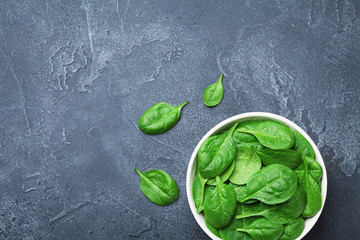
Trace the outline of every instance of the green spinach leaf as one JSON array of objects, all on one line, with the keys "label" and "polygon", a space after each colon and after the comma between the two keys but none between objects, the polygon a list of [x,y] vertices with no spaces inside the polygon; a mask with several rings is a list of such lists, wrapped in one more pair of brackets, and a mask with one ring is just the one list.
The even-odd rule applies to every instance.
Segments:
[{"label": "green spinach leaf", "polygon": [[[233,187],[234,190],[236,194],[238,204],[239,203],[241,203],[243,199],[247,197],[248,196],[248,192],[247,187],[246,185],[241,185],[241,186],[234,184],[230,182],[229,185],[229,186]],[[245,204],[251,204],[256,202],[259,200],[254,199],[250,199],[242,203]]]},{"label": "green spinach leaf", "polygon": [[284,233],[283,234],[279,239],[280,240],[294,240],[298,238],[301,234],[303,231],[305,227],[305,223],[303,218],[300,217],[293,221],[285,225]]},{"label": "green spinach leaf", "polygon": [[294,149],[299,152],[301,153],[303,151],[305,155],[311,157],[311,158],[315,158],[315,153],[311,145],[306,139],[306,138],[297,131],[294,129],[290,128],[291,132],[293,133],[295,138]]},{"label": "green spinach leaf", "polygon": [[257,139],[254,135],[237,131],[234,131],[233,136],[233,141],[236,145],[237,149],[237,151],[241,151],[245,149],[245,148],[252,147],[256,150],[258,150],[265,149],[265,148]]},{"label": "green spinach leaf", "polygon": [[165,172],[161,170],[152,170],[145,172],[140,172],[137,168],[133,168],[139,175],[141,179],[141,190],[146,197],[150,200],[156,204],[161,205],[168,205],[174,202],[178,199],[179,195],[179,191],[175,181],[170,175]]},{"label": "green spinach leaf", "polygon": [[206,221],[205,222],[205,223],[208,229],[216,236],[220,238],[221,238],[220,234],[218,229],[215,228]]},{"label": "green spinach leaf", "polygon": [[280,224],[284,224],[289,223],[299,217],[303,213],[306,203],[306,195],[305,191],[302,186],[299,186],[293,196],[286,202],[281,204],[271,205],[267,205],[263,203],[250,205],[242,215],[237,215],[236,218],[238,219],[257,216],[262,216],[264,217],[273,223]]},{"label": "green spinach leaf", "polygon": [[218,229],[224,228],[229,225],[235,213],[236,209],[236,196],[233,188],[221,182],[220,177],[216,177],[217,185],[215,191],[211,193],[211,196],[205,199],[204,207],[204,211],[205,219],[209,224]]},{"label": "green spinach leaf", "polygon": [[236,130],[237,131],[253,134],[259,141],[263,146],[273,149],[287,149],[291,148],[294,144],[294,136],[289,127],[281,123],[274,121],[266,121],[255,120],[251,121],[241,122]]},{"label": "green spinach leaf", "polygon": [[260,219],[255,219],[249,224],[242,227],[235,229],[238,231],[245,232],[249,234],[254,240],[276,240],[282,235],[284,230],[284,226],[280,224],[275,224],[269,221],[265,218],[258,218]]},{"label": "green spinach leaf", "polygon": [[222,75],[221,73],[220,77],[217,82],[205,88],[203,95],[203,100],[205,105],[210,107],[218,105],[221,101],[224,95],[224,88],[222,84],[223,73]]},{"label": "green spinach leaf", "polygon": [[289,168],[283,165],[277,164],[273,164],[263,168],[249,178],[247,182],[248,196],[241,201],[244,202],[250,199],[257,199],[267,204],[276,204],[284,202],[290,199],[295,192],[297,187],[297,176],[295,172]]},{"label": "green spinach leaf", "polygon": [[177,106],[173,106],[167,103],[161,102],[152,106],[146,110],[139,120],[139,129],[143,132],[147,134],[152,135],[160,134],[169,130],[176,125],[180,117],[182,108],[189,102],[185,102]]},{"label": "green spinach leaf", "polygon": [[239,185],[244,185],[247,181],[250,176],[260,170],[261,166],[262,166],[261,161],[261,160],[252,147],[250,147],[238,152],[235,156],[235,168],[232,174],[229,179],[232,183]]},{"label": "green spinach leaf", "polygon": [[319,185],[311,176],[308,170],[308,166],[305,155],[303,155],[304,161],[304,165],[305,169],[304,174],[304,178],[303,182],[305,186],[306,194],[307,198],[307,202],[306,206],[302,215],[304,218],[308,218],[313,216],[320,210],[322,205],[321,190]]},{"label": "green spinach leaf", "polygon": [[257,155],[261,158],[263,165],[267,166],[273,164],[282,164],[292,169],[294,169],[298,167],[302,162],[302,158],[300,153],[296,151],[288,149],[265,149],[263,150],[258,150],[256,151]]},{"label": "green spinach leaf", "polygon": [[[304,157],[304,158],[307,163],[308,167],[308,171],[310,175],[316,182],[320,182],[321,179],[323,174],[321,165],[313,158],[305,156]],[[300,166],[295,169],[295,171],[297,174],[299,179],[302,179],[304,175],[305,167],[304,163],[303,162]]]},{"label": "green spinach leaf", "polygon": [[201,146],[198,152],[198,165],[200,174],[205,178],[209,179],[220,175],[232,162],[236,153],[236,147],[232,140],[232,134],[238,124],[236,122],[233,127],[224,134],[212,136],[205,140]]},{"label": "green spinach leaf", "polygon": [[[248,233],[235,231],[237,228],[241,228],[248,224],[253,219],[247,218],[249,219],[240,219],[238,220],[234,217],[231,222],[228,226],[224,228],[219,230],[220,235],[223,240],[252,240],[252,238]],[[243,211],[244,205],[238,203],[236,211],[236,215],[239,215],[243,213]]]},{"label": "green spinach leaf", "polygon": [[192,189],[193,193],[193,197],[198,214],[199,213],[203,210],[203,204],[205,188],[205,184],[207,180],[208,179],[205,179],[197,172],[193,182],[193,187]]},{"label": "green spinach leaf", "polygon": [[[229,178],[233,172],[234,170],[235,164],[234,160],[227,169],[220,175],[219,175],[222,182],[224,182],[229,179]],[[212,186],[216,186],[216,179],[214,178],[210,179],[207,179],[209,180],[205,183]]]}]

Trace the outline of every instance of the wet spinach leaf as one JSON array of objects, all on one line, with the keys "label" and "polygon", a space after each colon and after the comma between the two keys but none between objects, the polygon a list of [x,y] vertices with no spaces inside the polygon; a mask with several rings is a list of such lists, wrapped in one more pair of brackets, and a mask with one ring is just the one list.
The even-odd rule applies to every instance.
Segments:
[{"label": "wet spinach leaf", "polygon": [[273,149],[287,149],[291,148],[294,144],[294,136],[289,127],[281,123],[274,121],[266,121],[255,120],[251,121],[241,122],[236,130],[236,131],[253,134],[259,141],[263,146]]},{"label": "wet spinach leaf", "polygon": [[[321,179],[323,174],[321,165],[313,158],[306,156],[304,156],[304,158],[307,163],[308,167],[308,171],[310,175],[315,181],[319,183]],[[304,175],[305,167],[304,163],[303,162],[300,166],[295,169],[295,171],[297,174],[299,179],[302,179]]]},{"label": "wet spinach leaf", "polygon": [[[241,228],[250,223],[252,219],[248,218],[249,219],[238,219],[238,220],[234,217],[231,222],[228,226],[224,228],[219,230],[220,235],[223,240],[252,240],[252,238],[248,233],[235,231],[237,228]],[[244,205],[238,203],[235,215],[239,215],[243,213]]]},{"label": "wet spinach leaf", "polygon": [[141,190],[146,197],[150,200],[156,204],[161,205],[168,205],[174,202],[178,199],[179,195],[179,191],[175,181],[170,175],[165,172],[161,170],[151,170],[146,172],[142,172],[135,168],[134,169],[139,175],[141,179]]},{"label": "wet spinach leaf", "polygon": [[315,153],[311,145],[306,139],[306,138],[297,131],[294,129],[290,129],[293,134],[295,138],[294,149],[299,152],[299,153],[304,152],[305,155],[309,157],[315,158]]},{"label": "wet spinach leaf", "polygon": [[237,215],[236,218],[238,219],[257,216],[262,216],[264,217],[273,223],[280,224],[285,224],[291,222],[300,216],[303,212],[306,205],[306,195],[305,191],[302,186],[299,186],[293,196],[287,201],[285,203],[273,205],[267,205],[263,203],[255,204],[251,205],[244,211],[242,215]]},{"label": "wet spinach leaf", "polygon": [[319,185],[311,176],[308,170],[308,166],[305,155],[303,155],[305,171],[304,172],[304,178],[302,182],[303,182],[305,189],[307,198],[307,202],[306,206],[302,215],[304,218],[308,218],[313,216],[319,211],[320,211],[322,205],[321,190]]},{"label": "wet spinach leaf", "polygon": [[220,238],[221,238],[220,234],[218,229],[215,228],[206,221],[205,222],[205,223],[208,229],[216,236]]},{"label": "wet spinach leaf", "polygon": [[203,95],[203,100],[205,105],[210,107],[218,105],[221,101],[224,95],[224,88],[222,84],[223,73],[222,75],[221,73],[220,77],[217,82],[205,88]]},{"label": "wet spinach leaf", "polygon": [[284,230],[284,226],[280,224],[275,224],[269,221],[265,218],[259,218],[258,219],[254,219],[251,223],[242,227],[235,229],[238,231],[245,232],[249,234],[254,240],[276,240],[282,235]]},{"label": "wet spinach leaf", "polygon": [[294,240],[298,238],[301,234],[303,231],[305,227],[305,223],[303,218],[300,217],[293,221],[283,226],[285,227],[283,235],[278,239],[280,240]]},{"label": "wet spinach leaf", "polygon": [[[229,178],[233,172],[234,170],[235,164],[234,160],[230,165],[224,172],[219,175],[222,182],[224,182],[229,179]],[[207,179],[209,180],[205,183],[212,186],[216,186],[216,179],[214,178],[210,179]]]},{"label": "wet spinach leaf", "polygon": [[[237,185],[230,182],[228,185],[233,187],[236,194],[238,204],[239,203],[241,203],[243,199],[247,197],[248,196],[248,192],[247,187],[246,185]],[[242,203],[245,204],[251,204],[256,202],[259,200],[254,199],[250,199]]]},{"label": "wet spinach leaf", "polygon": [[234,159],[236,152],[236,147],[232,140],[232,134],[236,127],[237,123],[232,126],[233,127],[224,134],[212,136],[205,140],[201,146],[198,152],[198,165],[200,174],[205,178],[209,179],[218,176],[227,169]]},{"label": "wet spinach leaf", "polygon": [[203,205],[205,189],[205,184],[207,180],[208,179],[204,179],[197,171],[197,173],[194,179],[193,184],[192,193],[193,191],[193,197],[198,214],[199,213],[203,210]]},{"label": "wet spinach leaf", "polygon": [[293,150],[287,149],[265,149],[263,150],[258,150],[256,151],[257,155],[261,158],[263,165],[267,166],[273,164],[282,164],[292,169],[293,169],[297,168],[301,163],[302,165],[302,160],[301,153],[298,152]]},{"label": "wet spinach leaf", "polygon": [[148,108],[140,118],[138,123],[139,125],[139,129],[143,132],[147,134],[152,135],[160,134],[169,130],[176,125],[180,117],[182,108],[189,102],[185,102],[177,106],[174,106],[164,102],[160,102]]},{"label": "wet spinach leaf", "polygon": [[220,177],[216,177],[217,185],[215,191],[211,193],[211,196],[205,199],[204,207],[204,211],[205,219],[209,224],[218,229],[224,228],[229,225],[235,213],[236,209],[236,196],[233,188],[221,182]]},{"label": "wet spinach leaf", "polygon": [[234,131],[233,136],[233,142],[236,144],[237,150],[238,151],[244,150],[245,148],[252,147],[256,150],[266,149],[265,148],[257,139],[254,135],[247,133],[240,132],[238,131]]},{"label": "wet spinach leaf", "polygon": [[249,178],[247,182],[248,196],[241,201],[243,202],[250,199],[257,199],[267,204],[276,204],[284,202],[290,199],[295,192],[297,187],[297,176],[295,172],[291,169],[283,165],[279,164],[273,164],[263,168]]},{"label": "wet spinach leaf", "polygon": [[235,168],[232,174],[229,179],[232,183],[239,185],[244,185],[247,181],[250,176],[260,170],[261,166],[262,166],[261,161],[261,160],[252,147],[250,147],[236,153],[234,163],[235,161]]}]

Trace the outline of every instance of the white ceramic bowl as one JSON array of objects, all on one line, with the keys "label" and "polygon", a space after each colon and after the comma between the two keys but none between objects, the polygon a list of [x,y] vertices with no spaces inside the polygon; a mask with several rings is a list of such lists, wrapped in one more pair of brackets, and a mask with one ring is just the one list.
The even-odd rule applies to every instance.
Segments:
[{"label": "white ceramic bowl", "polygon": [[199,149],[201,145],[207,138],[216,133],[224,129],[230,128],[235,122],[241,122],[251,120],[273,120],[284,124],[296,130],[306,138],[312,146],[315,152],[315,157],[321,166],[323,170],[323,176],[321,182],[322,207],[318,213],[314,216],[305,220],[305,228],[301,235],[297,240],[301,239],[310,231],[317,221],[321,213],[324,206],[327,192],[327,175],[326,170],[323,159],[318,149],[315,144],[305,131],[303,130],[297,125],[291,121],[281,116],[274,114],[263,112],[250,112],[237,115],[227,119],[221,122],[211,129],[200,141],[196,147],[191,157],[188,167],[186,181],[186,188],[188,201],[193,215],[197,222],[206,234],[211,238],[215,240],[222,240],[216,236],[207,228],[205,224],[204,215],[197,213],[195,204],[193,199],[192,190],[192,186],[195,175],[196,166],[197,162],[197,154]]}]

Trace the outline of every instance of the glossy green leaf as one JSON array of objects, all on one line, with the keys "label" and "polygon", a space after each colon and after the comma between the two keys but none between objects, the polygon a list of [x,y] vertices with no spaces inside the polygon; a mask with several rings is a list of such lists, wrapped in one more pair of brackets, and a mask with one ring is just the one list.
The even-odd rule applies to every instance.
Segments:
[{"label": "glossy green leaf", "polygon": [[220,229],[225,227],[229,225],[235,213],[236,209],[236,196],[233,188],[221,182],[220,178],[217,176],[217,185],[215,191],[211,193],[211,196],[205,199],[204,208],[204,212],[205,220],[215,228]]},{"label": "glossy green leaf", "polygon": [[139,129],[143,132],[150,135],[160,134],[167,131],[176,125],[180,117],[182,108],[189,102],[185,102],[177,106],[174,106],[164,102],[160,102],[152,106],[146,110],[139,120]]},{"label": "glossy green leaf", "polygon": [[292,169],[298,168],[297,167],[301,164],[302,164],[302,158],[300,153],[296,151],[288,149],[265,149],[263,150],[257,150],[256,152],[259,157],[260,157],[262,162],[264,166],[267,166],[273,164],[282,164]]},{"label": "glossy green leaf", "polygon": [[232,140],[232,134],[238,124],[236,122],[233,127],[224,134],[212,136],[206,139],[202,144],[198,152],[197,159],[198,157],[198,166],[200,174],[205,178],[209,179],[218,176],[227,169],[234,159],[236,152],[236,147]]},{"label": "glossy green leaf", "polygon": [[250,199],[257,199],[267,204],[276,204],[284,202],[290,199],[295,192],[297,187],[297,176],[295,172],[291,169],[283,165],[277,164],[273,164],[263,168],[249,178],[247,182],[248,193],[249,195],[241,201],[243,202]]},{"label": "glossy green leaf", "polygon": [[220,238],[221,238],[220,234],[218,229],[215,228],[206,221],[205,222],[205,223],[208,229],[216,236]]},{"label": "glossy green leaf", "polygon": [[[220,235],[223,240],[252,240],[252,237],[248,234],[244,232],[240,232],[236,231],[237,228],[241,228],[250,223],[251,223],[252,219],[240,219],[238,220],[234,217],[231,222],[228,226],[224,228],[219,230]],[[236,211],[236,215],[239,215],[243,213],[244,205],[238,203]]]},{"label": "glossy green leaf", "polygon": [[294,144],[294,136],[289,127],[281,123],[274,121],[266,121],[254,120],[252,121],[248,121],[240,123],[236,131],[253,134],[259,141],[263,145],[269,148],[274,149],[287,149],[291,148]]},{"label": "glossy green leaf", "polygon": [[292,129],[290,129],[293,134],[295,138],[294,149],[299,152],[299,153],[304,152],[305,155],[309,157],[315,158],[315,153],[311,145],[306,139],[306,138],[297,131],[296,130],[291,128]]},{"label": "glossy green leaf", "polygon": [[304,174],[304,182],[307,199],[307,203],[302,216],[305,218],[308,218],[313,216],[319,211],[320,211],[322,205],[321,190],[319,185],[311,176],[308,170],[308,165],[306,160],[306,156],[303,156],[304,160],[304,165],[305,169]]},{"label": "glossy green leaf", "polygon": [[300,216],[303,212],[306,205],[306,195],[305,191],[302,186],[299,186],[293,196],[287,201],[281,204],[269,205],[262,203],[250,205],[242,215],[237,215],[236,218],[239,219],[257,216],[262,216],[264,217],[273,223],[280,224],[285,224],[291,222]]},{"label": "glossy green leaf", "polygon": [[141,179],[141,190],[146,197],[153,202],[159,205],[168,205],[174,202],[178,199],[179,195],[179,191],[175,181],[170,175],[165,172],[161,170],[151,170],[146,172],[142,172],[135,168],[134,169],[139,175]]},{"label": "glossy green leaf", "polygon": [[221,75],[217,82],[205,88],[203,95],[203,100],[205,105],[210,106],[210,107],[218,105],[221,101],[224,95],[224,88],[222,84],[223,73]]},{"label": "glossy green leaf", "polygon": [[275,224],[269,221],[265,218],[257,218],[259,219],[254,219],[251,223],[240,228],[238,228],[235,230],[248,233],[254,240],[277,240],[282,234],[284,230],[284,226],[280,224]]},{"label": "glossy green leaf", "polygon": [[284,232],[279,239],[280,240],[294,240],[298,238],[301,234],[305,228],[305,224],[304,219],[300,217],[293,221],[289,223],[284,226],[285,227]]},{"label": "glossy green leaf", "polygon": [[[321,165],[313,158],[305,156],[304,155],[305,160],[307,163],[308,167],[308,171],[311,177],[317,182],[319,182],[322,178],[323,173]],[[303,162],[300,166],[295,169],[295,171],[297,174],[299,179],[303,178],[305,169],[305,166]]]},{"label": "glossy green leaf", "polygon": [[245,149],[245,148],[252,147],[256,150],[266,149],[265,148],[257,139],[254,135],[237,131],[234,131],[233,136],[233,141],[236,145],[237,149],[237,151],[241,151]]},{"label": "glossy green leaf", "polygon": [[249,177],[258,171],[259,171],[262,165],[261,160],[252,147],[249,147],[237,153],[235,157],[235,167],[233,172],[229,179],[232,183],[239,185],[245,185]]},{"label": "glossy green leaf", "polygon": [[[230,182],[229,185],[229,186],[233,187],[236,194],[238,204],[239,203],[241,203],[243,199],[247,197],[248,196],[248,192],[247,187],[246,185],[237,185]],[[245,204],[251,204],[256,202],[259,200],[254,199],[250,199],[242,203]]]},{"label": "glossy green leaf", "polygon": [[208,179],[204,179],[197,171],[197,173],[194,179],[193,184],[192,193],[193,191],[193,197],[198,214],[199,213],[203,210],[203,205],[205,188],[205,184],[207,180]]},{"label": "glossy green leaf", "polygon": [[[235,164],[234,160],[230,165],[224,172],[219,175],[222,182],[224,182],[229,179],[229,178],[233,172],[234,170]],[[211,178],[213,179],[207,179],[209,180],[205,183],[212,186],[216,186],[216,178]]]}]

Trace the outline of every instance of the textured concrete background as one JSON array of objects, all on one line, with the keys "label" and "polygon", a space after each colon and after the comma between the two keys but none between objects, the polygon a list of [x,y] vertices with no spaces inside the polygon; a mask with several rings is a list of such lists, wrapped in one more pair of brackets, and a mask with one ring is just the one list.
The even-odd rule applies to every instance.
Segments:
[{"label": "textured concrete background", "polygon": [[[228,117],[250,111],[267,111],[285,116],[305,129],[317,144],[324,158],[328,173],[329,186],[327,202],[321,218],[306,239],[358,239],[360,232],[359,224],[360,198],[360,124],[359,105],[360,91],[360,0],[266,1],[118,1],[5,1],[0,1],[0,239],[208,239],[194,220],[187,203],[185,187],[185,173],[190,156],[199,139],[213,126]],[[134,165],[141,170],[162,169],[173,175],[180,188],[180,199],[168,207],[156,206],[140,193],[140,179],[133,170]],[[181,120],[172,130],[162,135],[148,136],[138,130],[137,120],[150,105],[163,101],[176,105],[186,101],[191,102],[184,108]],[[220,72],[224,73],[225,96],[221,104],[214,108],[206,108],[202,101],[202,92],[206,86],[216,81]]]}]

